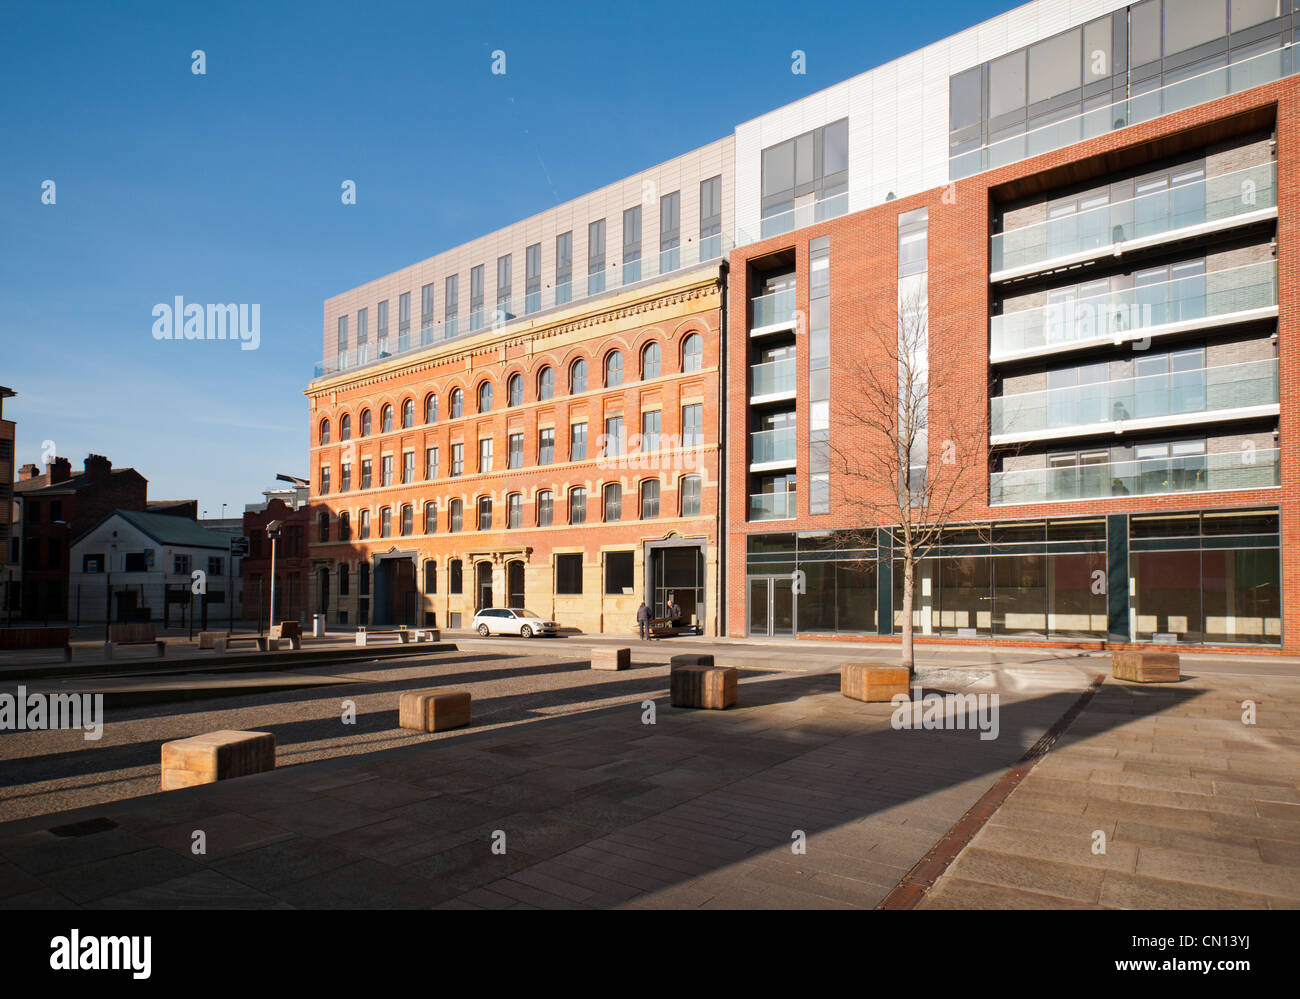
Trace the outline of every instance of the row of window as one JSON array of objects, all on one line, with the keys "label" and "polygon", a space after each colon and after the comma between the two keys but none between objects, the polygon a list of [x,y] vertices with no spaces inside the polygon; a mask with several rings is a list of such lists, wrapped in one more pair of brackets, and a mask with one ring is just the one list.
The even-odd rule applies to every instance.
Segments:
[{"label": "row of window", "polygon": [[[608,595],[624,595],[634,587],[635,553],[630,551],[610,551],[603,553],[604,567],[604,593]],[[555,594],[560,595],[579,595],[583,593],[583,553],[556,553],[555,558]],[[464,591],[464,565],[462,559],[451,559],[447,562],[448,592],[453,595],[461,595]],[[423,562],[424,594],[437,594],[437,560],[430,559]],[[370,595],[370,564],[363,560],[357,567],[359,596],[364,599]],[[338,596],[349,596],[351,571],[348,563],[340,563],[338,567]],[[322,591],[328,593],[327,570],[323,569]]]},{"label": "row of window", "polygon": [[[685,517],[700,517],[702,501],[702,478],[697,475],[685,475],[678,482],[678,516]],[[639,520],[656,519],[661,515],[660,499],[661,483],[658,478],[643,480],[639,486]],[[620,483],[608,483],[602,489],[600,514],[603,523],[617,522],[623,519],[623,491]],[[584,487],[576,486],[569,489],[567,497],[567,523],[572,526],[588,523],[588,490]],[[535,527],[550,527],[555,523],[555,493],[551,490],[538,491],[535,509]],[[523,494],[513,493],[506,496],[505,529],[523,528]],[[493,530],[494,502],[491,496],[481,496],[475,502],[476,530]],[[447,532],[456,534],[464,529],[464,508],[462,499],[453,499],[447,505]],[[415,534],[415,507],[405,503],[398,512],[398,529],[401,537]],[[423,524],[425,534],[438,534],[439,507],[435,500],[424,503]],[[383,507],[378,512],[378,537],[393,537],[393,508]],[[345,511],[338,515],[339,541],[352,540],[351,515]],[[331,541],[331,520],[328,512],[322,511],[318,516],[319,541]],[[372,536],[371,510],[365,509],[359,515],[359,537],[364,540]]]},{"label": "row of window", "polygon": [[[691,333],[682,340],[681,373],[690,373],[702,369],[703,339],[698,333]],[[659,342],[650,342],[640,352],[640,376],[642,380],[658,378],[662,372],[662,351]],[[624,362],[622,351],[615,349],[604,355],[604,388],[614,388],[623,384]],[[588,392],[588,368],[585,360],[577,359],[570,364],[568,371],[569,394]],[[548,365],[542,367],[536,377],[536,401],[549,401],[555,395],[555,370]],[[507,380],[507,407],[522,406],[525,401],[525,384],[523,375],[515,372]],[[491,412],[494,401],[494,388],[490,379],[485,379],[478,384],[475,394],[478,414]],[[464,390],[457,388],[450,393],[450,419],[459,419],[465,415]],[[424,399],[424,423],[434,423],[438,420],[439,406],[437,393],[430,393]],[[408,429],[415,425],[415,400],[409,397],[401,405],[401,428]],[[392,404],[385,404],[380,411],[381,433],[393,432],[395,411]],[[343,414],[339,419],[339,441],[347,441],[353,436],[351,414]],[[365,437],[373,432],[371,411],[367,408],[360,413],[360,436]],[[324,417],[319,426],[319,444],[331,444],[331,421]]]},{"label": "row of window", "polygon": [[[659,409],[641,413],[641,434],[625,437],[623,415],[606,417],[603,435],[599,442],[596,456],[608,458],[625,454],[630,449],[643,454],[656,452],[664,448],[693,448],[703,445],[703,404],[693,403],[681,407],[682,433],[679,439],[661,433],[662,413]],[[401,480],[394,482],[394,455],[381,456],[379,487],[416,482],[414,450],[402,452]],[[570,425],[568,461],[582,461],[588,458],[588,423],[576,422]],[[556,461],[555,427],[538,429],[537,465],[549,465]],[[521,432],[507,434],[507,469],[523,468],[524,436]],[[485,437],[478,440],[478,474],[491,473],[494,469],[494,437]],[[451,443],[450,478],[465,475],[464,442]],[[440,471],[440,447],[425,448],[425,481],[437,479]],[[361,462],[358,489],[369,489],[374,487],[372,458],[363,458]],[[340,465],[339,492],[352,490],[352,463],[345,462]],[[323,465],[319,474],[318,495],[328,495],[331,491],[331,468]]]}]

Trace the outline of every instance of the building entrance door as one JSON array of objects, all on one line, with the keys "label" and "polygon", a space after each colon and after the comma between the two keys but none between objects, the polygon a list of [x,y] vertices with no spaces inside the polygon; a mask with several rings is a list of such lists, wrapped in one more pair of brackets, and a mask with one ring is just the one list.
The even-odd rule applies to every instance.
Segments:
[{"label": "building entrance door", "polygon": [[509,608],[521,609],[525,607],[524,598],[524,565],[522,561],[515,560],[508,563],[507,568],[507,604]]},{"label": "building entrance door", "polygon": [[675,601],[681,609],[683,623],[689,623],[693,616],[701,625],[705,620],[705,567],[703,546],[690,544],[672,547],[653,548],[650,552],[650,576],[652,613],[655,618],[665,617],[670,599]]},{"label": "building entrance door", "polygon": [[492,563],[488,561],[481,561],[476,564],[475,570],[477,602],[475,610],[480,610],[493,607],[492,582]]},{"label": "building entrance door", "polygon": [[792,577],[787,576],[750,576],[747,581],[747,634],[754,637],[792,636],[795,632],[797,596],[794,592]]}]

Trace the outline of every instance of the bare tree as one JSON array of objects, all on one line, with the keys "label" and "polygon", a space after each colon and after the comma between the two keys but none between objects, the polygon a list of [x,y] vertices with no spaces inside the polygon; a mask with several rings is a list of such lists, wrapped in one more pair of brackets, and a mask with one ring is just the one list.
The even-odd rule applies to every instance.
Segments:
[{"label": "bare tree", "polygon": [[875,547],[877,527],[892,532],[894,557],[902,562],[903,588],[901,665],[914,670],[913,615],[917,566],[940,542],[947,528],[982,507],[988,480],[985,378],[961,371],[962,358],[953,351],[930,351],[927,296],[923,284],[901,292],[896,307],[890,302],[876,310],[864,323],[865,348],[853,371],[851,390],[838,394],[836,431],[830,446],[840,485],[839,500],[860,527],[851,530],[861,547]]}]

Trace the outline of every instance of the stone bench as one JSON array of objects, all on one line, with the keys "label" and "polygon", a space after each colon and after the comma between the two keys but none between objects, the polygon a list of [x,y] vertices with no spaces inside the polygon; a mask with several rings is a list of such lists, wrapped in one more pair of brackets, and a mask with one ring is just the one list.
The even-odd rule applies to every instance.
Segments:
[{"label": "stone bench", "polygon": [[906,667],[878,662],[864,662],[856,661],[841,663],[841,692],[843,696],[866,702],[889,702],[898,694],[909,695],[910,674]]},{"label": "stone bench", "polygon": [[264,732],[223,730],[162,744],[161,756],[161,785],[163,790],[177,789],[269,771],[275,769],[275,739],[273,734]]},{"label": "stone bench", "polygon": [[0,627],[0,650],[9,651],[32,650],[55,650],[61,652],[65,661],[71,661],[70,633],[68,627]]},{"label": "stone bench", "polygon": [[214,640],[214,648],[219,654],[229,652],[231,647],[243,643],[254,644],[261,652],[278,651],[283,647],[291,644],[291,640],[285,639],[278,639],[257,635],[248,634],[219,637]]},{"label": "stone bench", "polygon": [[672,706],[723,710],[735,704],[737,699],[738,670],[733,667],[716,667],[709,665],[683,664],[673,663],[670,674],[670,698]]},{"label": "stone bench", "polygon": [[223,639],[230,639],[230,631],[201,631],[198,636],[199,640],[198,647],[201,650],[211,650],[217,648],[217,641]]},{"label": "stone bench", "polygon": [[433,628],[401,628],[397,633],[399,640],[402,644],[418,643],[423,641],[434,642],[440,641],[440,630]]},{"label": "stone bench", "polygon": [[675,669],[679,666],[686,666],[688,665],[713,667],[715,662],[712,654],[679,654],[670,657],[670,667]]},{"label": "stone bench", "polygon": [[402,692],[399,697],[399,726],[418,731],[433,732],[442,731],[468,726],[471,722],[471,697],[470,692],[448,688],[434,688],[422,690]]},{"label": "stone bench", "polygon": [[621,670],[631,668],[631,648],[592,648],[590,656],[590,668],[594,670]]},{"label": "stone bench", "polygon": [[262,651],[278,651],[283,644],[287,643],[293,650],[300,650],[302,646],[302,636],[301,625],[295,621],[290,621],[270,626],[267,645]]},{"label": "stone bench", "polygon": [[355,643],[358,647],[365,647],[372,642],[383,641],[392,644],[407,644],[409,640],[402,631],[368,633],[365,627],[358,627],[356,634]]},{"label": "stone bench", "polygon": [[153,645],[159,657],[165,656],[165,641],[157,639],[153,624],[142,623],[110,625],[108,641],[104,643],[105,659],[113,659],[117,647],[135,645]]},{"label": "stone bench", "polygon": [[1134,650],[1120,650],[1112,653],[1112,678],[1141,683],[1176,682],[1181,679],[1179,654],[1170,652],[1154,652]]}]

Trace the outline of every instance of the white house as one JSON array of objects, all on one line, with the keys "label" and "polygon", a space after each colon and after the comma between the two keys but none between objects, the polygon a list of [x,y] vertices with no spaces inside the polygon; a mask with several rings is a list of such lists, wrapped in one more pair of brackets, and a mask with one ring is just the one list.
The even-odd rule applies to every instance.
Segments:
[{"label": "white house", "polygon": [[219,625],[239,616],[241,592],[239,559],[230,557],[231,534],[202,527],[196,521],[180,516],[117,509],[73,542],[70,550],[69,619],[75,621],[103,621],[111,600],[112,621],[150,620],[161,626],[187,624],[192,610],[194,627]]}]

